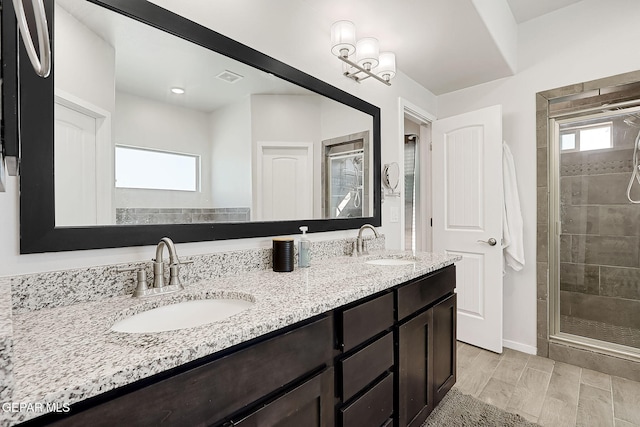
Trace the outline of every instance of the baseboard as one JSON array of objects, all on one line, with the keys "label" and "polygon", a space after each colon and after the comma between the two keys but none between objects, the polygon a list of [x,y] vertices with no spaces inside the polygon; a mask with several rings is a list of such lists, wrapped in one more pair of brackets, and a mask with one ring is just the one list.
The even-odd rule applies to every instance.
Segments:
[{"label": "baseboard", "polygon": [[533,355],[536,355],[537,351],[536,347],[509,340],[503,340],[503,347],[509,348],[518,351]]}]

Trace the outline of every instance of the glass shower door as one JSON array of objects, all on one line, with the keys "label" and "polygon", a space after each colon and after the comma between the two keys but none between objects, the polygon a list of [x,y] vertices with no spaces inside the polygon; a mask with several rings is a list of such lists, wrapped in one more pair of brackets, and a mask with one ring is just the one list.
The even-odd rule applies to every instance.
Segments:
[{"label": "glass shower door", "polygon": [[640,200],[640,183],[631,180],[636,147],[640,138],[640,116],[635,108],[595,114],[557,121],[555,137],[557,158],[556,182],[557,194],[557,246],[556,257],[557,303],[556,332],[579,337],[592,344],[597,340],[600,346],[626,346],[632,353],[640,348],[640,205],[629,200]]},{"label": "glass shower door", "polygon": [[359,217],[363,216],[363,180],[364,150],[357,150],[348,153],[344,153],[328,156],[329,164],[329,175],[330,213],[332,218],[338,218]]}]

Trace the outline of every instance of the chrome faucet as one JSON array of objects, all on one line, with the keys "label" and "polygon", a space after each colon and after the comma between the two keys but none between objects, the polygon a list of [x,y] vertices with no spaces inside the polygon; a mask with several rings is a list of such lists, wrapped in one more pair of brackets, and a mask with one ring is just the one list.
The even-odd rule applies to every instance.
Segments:
[{"label": "chrome faucet", "polygon": [[356,242],[355,251],[356,256],[361,255],[367,255],[368,253],[364,239],[362,237],[363,231],[366,229],[371,229],[374,233],[375,237],[378,238],[379,234],[373,226],[369,224],[364,224],[366,225],[361,226],[359,230],[358,235]]}]

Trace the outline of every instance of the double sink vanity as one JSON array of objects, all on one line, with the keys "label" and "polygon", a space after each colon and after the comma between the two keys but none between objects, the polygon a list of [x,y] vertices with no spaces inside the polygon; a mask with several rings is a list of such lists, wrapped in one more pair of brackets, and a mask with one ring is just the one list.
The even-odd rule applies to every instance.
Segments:
[{"label": "double sink vanity", "polygon": [[[312,242],[312,266],[287,273],[272,272],[270,248],[210,254],[180,260],[170,251],[170,278],[165,284],[160,244],[153,270],[146,264],[101,267],[0,278],[0,312],[0,400],[13,403],[0,412],[0,424],[103,426],[135,425],[350,426],[419,426],[456,380],[456,308],[454,255],[382,251],[384,240],[367,255],[362,238]],[[8,156],[20,158],[20,254],[143,246],[157,243],[165,235],[180,243],[295,235],[302,224],[315,233],[361,229],[382,226],[381,108],[147,0],[58,0],[44,3],[45,12],[55,33],[51,74],[41,79],[28,67],[14,67],[27,61],[25,49],[5,51],[3,139]],[[117,150],[129,147],[139,151],[179,154],[200,161],[202,181],[177,196],[177,189],[115,184],[114,166]],[[69,112],[88,114],[101,128],[95,131],[98,163],[89,162],[79,169],[78,150],[65,157],[54,154],[68,142],[56,125]],[[272,201],[259,192],[273,152],[291,147],[292,141],[304,141],[304,179],[287,176],[275,189],[283,190]],[[175,76],[202,71],[182,99],[155,89],[165,73],[167,89],[175,83]],[[11,1],[3,3],[2,40],[9,47],[18,45]],[[76,196],[77,185],[96,179],[96,198]],[[89,177],[63,174],[91,170]],[[306,182],[307,187],[289,188],[291,182]],[[229,87],[228,77],[244,79]],[[110,134],[119,135],[120,147]],[[361,257],[345,256],[355,250]]]},{"label": "double sink vanity", "polygon": [[[116,425],[257,425],[328,426],[419,425],[455,382],[455,327],[456,309],[454,256],[425,253],[378,251],[362,257],[342,256],[313,261],[312,266],[285,274],[264,270],[188,283],[182,291],[146,298],[133,298],[127,295],[35,311],[21,312],[13,316],[13,374],[16,380],[12,401],[67,406],[70,410],[47,414],[19,413],[9,424],[25,421],[34,424],[111,426]],[[199,326],[185,327],[172,320],[176,316],[200,318],[196,304],[219,304],[223,311],[232,307],[227,317],[207,320]],[[156,310],[169,310],[154,319],[134,322],[141,330],[154,325],[168,325],[155,332],[117,332],[115,324],[150,314]]]}]

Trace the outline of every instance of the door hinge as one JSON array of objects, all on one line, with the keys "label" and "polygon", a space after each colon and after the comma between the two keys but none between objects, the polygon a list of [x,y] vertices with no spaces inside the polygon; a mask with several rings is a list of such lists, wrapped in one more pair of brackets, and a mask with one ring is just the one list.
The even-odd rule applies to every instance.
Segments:
[{"label": "door hinge", "polygon": [[433,218],[430,218],[430,226],[433,227]]}]

